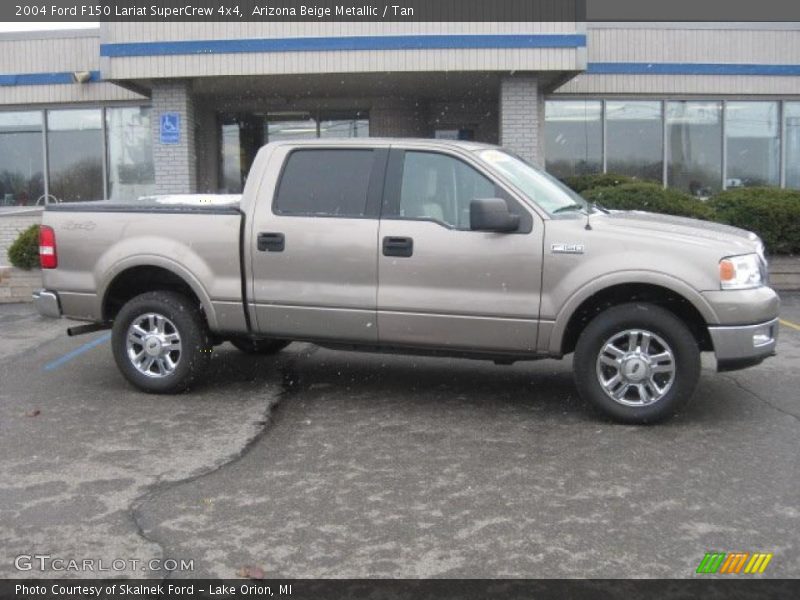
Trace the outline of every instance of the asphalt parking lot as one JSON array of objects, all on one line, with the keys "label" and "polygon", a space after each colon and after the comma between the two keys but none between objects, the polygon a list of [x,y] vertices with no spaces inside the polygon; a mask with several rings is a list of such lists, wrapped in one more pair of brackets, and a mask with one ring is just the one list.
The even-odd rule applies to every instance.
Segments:
[{"label": "asphalt parking lot", "polygon": [[[800,572],[800,374],[800,330],[784,324],[777,357],[746,371],[717,375],[707,361],[695,399],[675,420],[653,427],[621,426],[603,420],[576,398],[568,361],[522,363],[509,367],[470,361],[353,354],[293,343],[277,359],[246,357],[227,344],[218,348],[206,383],[187,394],[167,398],[134,392],[115,370],[105,332],[72,339],[62,334],[68,323],[40,319],[29,305],[0,305],[0,577],[42,577],[40,570],[18,571],[13,564],[19,555],[46,555],[60,559],[192,560],[194,569],[172,573],[172,577],[232,577],[244,567],[262,570],[266,577],[691,577],[706,551],[775,553],[764,577],[796,577]],[[782,319],[800,324],[800,295],[784,295]],[[164,573],[128,563],[123,571],[103,575],[160,576]],[[98,573],[50,573],[61,576],[92,576]]]}]

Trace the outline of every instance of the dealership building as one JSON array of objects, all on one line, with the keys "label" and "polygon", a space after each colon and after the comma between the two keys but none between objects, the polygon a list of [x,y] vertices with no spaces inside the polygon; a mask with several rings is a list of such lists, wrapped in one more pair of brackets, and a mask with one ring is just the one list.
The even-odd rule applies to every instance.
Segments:
[{"label": "dealership building", "polygon": [[240,192],[257,149],[269,141],[294,138],[384,136],[460,138],[501,144],[559,176],[607,171],[651,179],[703,198],[723,188],[766,185],[800,188],[800,23],[609,23],[559,22],[491,23],[247,22],[140,23],[103,22],[98,29],[0,34],[0,207],[109,198],[126,199],[155,193]]}]

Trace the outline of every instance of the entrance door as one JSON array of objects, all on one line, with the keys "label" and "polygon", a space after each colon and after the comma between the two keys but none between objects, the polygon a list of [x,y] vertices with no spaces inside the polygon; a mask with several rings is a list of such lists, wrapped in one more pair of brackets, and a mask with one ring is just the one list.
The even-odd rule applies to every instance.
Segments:
[{"label": "entrance door", "polygon": [[[465,157],[438,152],[393,150],[387,177],[387,196],[380,225],[381,253],[379,257],[378,321],[380,344],[486,351],[535,352],[537,335],[542,261],[542,223],[531,211],[514,200]],[[502,197],[521,218],[518,230],[512,233],[489,233],[470,230],[469,206],[473,199]]]},{"label": "entrance door", "polygon": [[[261,201],[253,222],[251,255],[253,275],[253,298],[257,330],[263,335],[293,339],[329,339],[376,343],[377,243],[381,187],[388,150],[354,146],[342,147],[331,146],[308,146],[290,150],[284,146],[276,148],[272,160],[277,164],[283,164],[274,199]],[[273,190],[272,185],[261,185],[265,189]]]}]

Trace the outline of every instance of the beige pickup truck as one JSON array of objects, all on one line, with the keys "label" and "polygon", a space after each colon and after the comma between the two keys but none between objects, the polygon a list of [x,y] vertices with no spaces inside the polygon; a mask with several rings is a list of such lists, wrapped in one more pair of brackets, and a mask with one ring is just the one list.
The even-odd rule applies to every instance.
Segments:
[{"label": "beige pickup truck", "polygon": [[775,352],[780,299],[766,284],[767,269],[762,242],[753,233],[717,224],[640,212],[613,212],[591,205],[543,172],[498,147],[463,142],[367,139],[269,143],[259,151],[241,198],[147,198],[126,205],[107,201],[48,206],[44,214],[40,250],[45,288],[34,296],[43,315],[91,321],[72,333],[111,328],[113,354],[121,373],[135,386],[147,392],[174,393],[185,389],[203,374],[213,345],[229,341],[244,352],[270,355],[296,340],[341,349],[438,355],[492,360],[499,364],[573,354],[575,382],[581,396],[613,418],[625,422],[655,422],[675,413],[692,395],[699,378],[701,351],[714,352],[720,371],[755,365]]}]

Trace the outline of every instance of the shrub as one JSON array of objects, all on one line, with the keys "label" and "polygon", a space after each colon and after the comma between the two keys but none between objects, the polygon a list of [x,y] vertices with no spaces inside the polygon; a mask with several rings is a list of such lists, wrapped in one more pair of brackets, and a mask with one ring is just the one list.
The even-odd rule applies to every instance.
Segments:
[{"label": "shrub", "polygon": [[596,202],[605,208],[623,210],[637,210],[709,220],[713,218],[712,212],[707,204],[688,195],[672,189],[664,189],[661,185],[653,183],[627,183],[612,187],[601,187],[588,190],[582,194],[587,200]]},{"label": "shrub", "polygon": [[13,266],[23,269],[28,270],[39,266],[39,225],[33,225],[21,232],[16,239],[8,249],[8,256],[9,260]]},{"label": "shrub", "polygon": [[[611,173],[600,173],[598,174],[591,174],[566,177],[561,181],[566,185],[579,194],[594,188],[603,187],[613,187],[625,184],[634,183],[643,181],[629,176]],[[657,182],[647,182],[651,184]]]},{"label": "shrub", "polygon": [[761,237],[770,253],[793,253],[800,252],[800,191],[775,188],[738,188],[721,192],[710,199],[708,203],[714,214],[717,221],[753,231]]}]

